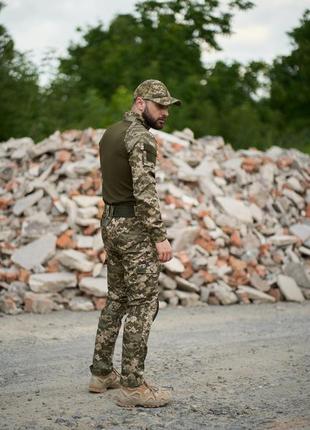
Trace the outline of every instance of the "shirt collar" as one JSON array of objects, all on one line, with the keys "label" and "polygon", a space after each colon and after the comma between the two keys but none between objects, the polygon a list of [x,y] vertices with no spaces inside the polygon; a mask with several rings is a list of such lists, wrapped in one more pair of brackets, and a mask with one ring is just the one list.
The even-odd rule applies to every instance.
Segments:
[{"label": "shirt collar", "polygon": [[139,121],[144,127],[148,129],[150,128],[146,123],[143,117],[139,114],[132,111],[128,111],[130,112],[125,112],[124,117],[125,120],[130,122]]}]

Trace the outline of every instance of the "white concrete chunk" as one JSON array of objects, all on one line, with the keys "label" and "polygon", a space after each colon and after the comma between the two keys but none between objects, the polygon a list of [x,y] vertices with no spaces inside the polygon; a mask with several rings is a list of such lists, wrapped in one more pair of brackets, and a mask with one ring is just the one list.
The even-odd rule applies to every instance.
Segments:
[{"label": "white concrete chunk", "polygon": [[94,264],[93,262],[89,261],[87,256],[83,253],[75,250],[72,250],[68,249],[70,250],[65,250],[60,252],[57,257],[63,266],[76,270],[83,272],[88,272],[93,270]]},{"label": "white concrete chunk", "polygon": [[43,190],[37,190],[37,191],[23,198],[18,200],[13,207],[13,213],[18,216],[22,214],[26,209],[32,206],[36,203],[42,198],[44,194]]},{"label": "white concrete chunk", "polygon": [[170,271],[173,273],[182,273],[185,269],[184,265],[183,264],[178,258],[174,257],[169,261],[164,263],[163,262],[164,267],[165,267]]},{"label": "white concrete chunk", "polygon": [[29,277],[29,285],[32,291],[39,293],[46,293],[51,292],[55,293],[63,290],[68,287],[77,287],[77,282],[76,275],[73,273],[57,272],[53,273],[34,274]]},{"label": "white concrete chunk", "polygon": [[245,205],[242,201],[229,197],[216,197],[216,200],[222,208],[227,214],[236,218],[242,222],[250,224],[253,222],[251,209]]},{"label": "white concrete chunk", "polygon": [[12,256],[12,261],[29,270],[38,265],[42,264],[51,257],[55,254],[57,237],[54,235],[49,233],[38,239],[32,242],[27,245],[20,248],[15,251]]},{"label": "white concrete chunk", "polygon": [[300,288],[299,288],[294,279],[288,276],[282,275],[278,275],[277,282],[278,285],[281,291],[287,300],[290,301],[302,302],[305,300]]},{"label": "white concrete chunk", "polygon": [[247,286],[239,286],[237,290],[236,291],[237,297],[239,293],[247,293],[247,294],[249,298],[254,300],[258,300],[262,302],[275,302],[275,298],[263,292],[259,291],[254,288]]},{"label": "white concrete chunk", "polygon": [[97,277],[96,278],[92,277],[83,277],[79,283],[79,287],[81,291],[83,291],[88,294],[93,295],[97,297],[103,297],[107,296],[108,293],[107,278]]},{"label": "white concrete chunk", "polygon": [[90,311],[94,310],[94,306],[92,302],[89,298],[77,296],[77,297],[72,298],[69,303],[69,308],[73,311]]}]

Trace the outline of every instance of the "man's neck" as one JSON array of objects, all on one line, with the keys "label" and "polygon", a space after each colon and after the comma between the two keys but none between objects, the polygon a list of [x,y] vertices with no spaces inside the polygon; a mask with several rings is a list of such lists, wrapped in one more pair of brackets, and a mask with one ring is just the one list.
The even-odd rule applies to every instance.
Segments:
[{"label": "man's neck", "polygon": [[128,116],[136,119],[140,121],[144,126],[146,128],[149,130],[150,128],[151,127],[147,124],[142,115],[141,112],[133,108],[127,113]]}]

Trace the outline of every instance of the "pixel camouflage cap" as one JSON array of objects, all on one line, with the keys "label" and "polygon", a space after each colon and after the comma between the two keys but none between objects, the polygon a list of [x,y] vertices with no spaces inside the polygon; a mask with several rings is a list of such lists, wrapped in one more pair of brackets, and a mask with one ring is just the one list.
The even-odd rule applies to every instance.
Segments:
[{"label": "pixel camouflage cap", "polygon": [[139,84],[139,86],[135,89],[134,94],[134,99],[140,97],[144,99],[153,101],[154,102],[165,106],[176,105],[181,105],[181,101],[175,98],[171,97],[171,96],[166,86],[162,82],[158,80],[154,80],[150,79],[151,80],[146,80]]}]

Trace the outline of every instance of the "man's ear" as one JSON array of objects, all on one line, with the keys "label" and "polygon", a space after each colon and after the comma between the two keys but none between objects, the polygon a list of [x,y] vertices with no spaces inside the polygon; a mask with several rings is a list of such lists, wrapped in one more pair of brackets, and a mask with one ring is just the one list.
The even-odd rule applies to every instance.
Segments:
[{"label": "man's ear", "polygon": [[136,106],[140,112],[143,112],[145,108],[146,104],[143,98],[139,96],[138,96],[135,101]]}]

